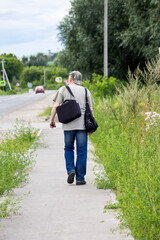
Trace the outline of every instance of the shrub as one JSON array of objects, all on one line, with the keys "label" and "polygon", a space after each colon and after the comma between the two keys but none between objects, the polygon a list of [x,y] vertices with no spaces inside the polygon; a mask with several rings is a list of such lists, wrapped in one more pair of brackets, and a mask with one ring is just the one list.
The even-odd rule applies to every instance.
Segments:
[{"label": "shrub", "polygon": [[113,77],[105,77],[100,75],[94,74],[93,75],[92,82],[88,80],[87,80],[83,82],[83,86],[85,86],[89,89],[90,89],[92,93],[93,93],[97,96],[105,97],[107,95],[112,95],[114,94],[116,90],[116,86],[119,82],[119,80]]}]

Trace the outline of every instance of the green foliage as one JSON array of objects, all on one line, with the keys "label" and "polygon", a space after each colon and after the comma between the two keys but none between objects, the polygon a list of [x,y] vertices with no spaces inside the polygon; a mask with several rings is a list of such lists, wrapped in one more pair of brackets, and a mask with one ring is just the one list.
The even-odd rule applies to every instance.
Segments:
[{"label": "green foliage", "polygon": [[81,71],[85,76],[90,75],[94,72],[101,74],[103,73],[103,13],[102,15],[103,9],[103,1],[99,0],[85,1],[81,0],[75,0],[71,2],[71,8],[68,15],[64,19],[59,26],[59,32],[60,30],[59,37],[60,41],[65,45],[65,50],[58,55],[58,60],[59,64],[65,67],[70,71],[77,70]]},{"label": "green foliage", "polygon": [[20,86],[23,87],[27,87],[27,83],[30,82],[32,82],[33,87],[37,86],[38,85],[44,85],[45,89],[57,89],[61,84],[55,82],[55,78],[58,77],[62,77],[63,80],[67,78],[68,77],[68,73],[66,69],[62,67],[51,66],[49,67],[45,67],[45,86],[44,83],[44,69],[43,67],[39,67],[34,66],[30,67],[26,67],[24,68],[22,73],[21,76]]},{"label": "green foliage", "polygon": [[116,85],[119,84],[119,80],[113,77],[106,77],[99,75],[95,74],[91,75],[93,76],[92,81],[86,80],[87,81],[83,81],[83,86],[87,87],[89,89],[93,92],[94,92],[96,96],[106,97],[104,96],[108,95],[113,95],[115,93],[116,89]]},{"label": "green foliage", "polygon": [[12,90],[8,90],[6,91],[0,90],[0,95],[9,95],[20,94],[28,92],[28,89],[17,87],[16,87]]},{"label": "green foliage", "polygon": [[42,85],[41,75],[42,77],[43,75],[43,69],[41,67],[37,67],[33,66],[32,67],[28,67],[24,68],[22,73],[21,76],[20,86],[23,87],[27,87],[27,83],[29,82],[33,82],[31,83],[35,82],[35,86],[38,81],[39,84],[37,85]]},{"label": "green foliage", "polygon": [[119,37],[122,41],[121,45],[125,47],[129,47],[134,53],[134,55],[136,54],[140,60],[146,59],[154,57],[158,54],[159,38],[159,31],[158,31],[160,23],[159,16],[158,18],[160,9],[159,2],[156,0],[143,0],[139,2],[135,0],[131,0],[127,1],[124,1],[124,5],[125,11],[127,15],[128,21],[128,26],[126,30],[122,32],[120,36]]},{"label": "green foliage", "polygon": [[109,67],[108,65],[109,76],[113,76],[117,78],[124,79],[126,79],[127,72],[128,70],[128,65],[132,70],[136,67],[140,60],[136,61],[133,57],[133,53],[127,45],[127,47],[121,46],[121,42],[122,40],[117,36],[120,36],[123,31],[127,29],[128,25],[128,15],[127,15],[125,10],[124,3],[126,0],[114,0],[110,1],[110,0],[108,2],[108,51]]},{"label": "green foliage", "polygon": [[[159,29],[159,16],[160,8],[159,1],[155,0],[143,0],[138,2],[137,0],[110,0],[108,3],[108,32],[109,76],[113,76],[119,79],[126,79],[129,66],[133,72],[139,64],[142,69],[147,59],[153,58],[158,54],[159,40],[160,36]],[[55,62],[56,64],[64,66],[70,71],[74,69],[82,72],[84,76],[90,77],[93,72],[99,74],[103,74],[103,57],[104,13],[104,1],[98,0],[84,0],[72,0],[70,11],[60,24],[59,27],[59,39],[65,47],[63,51],[59,53]]]},{"label": "green foliage", "polygon": [[38,53],[37,56],[30,56],[29,63],[28,61],[28,66],[46,66],[47,60],[48,59],[47,56],[42,53]]},{"label": "green foliage", "polygon": [[13,90],[10,91],[10,90],[5,91],[1,90],[0,91],[0,95],[14,95],[15,93],[15,91]]},{"label": "green foliage", "polygon": [[13,195],[12,193],[3,197],[3,201],[0,205],[0,219],[6,217],[11,217],[11,214],[19,214],[19,209],[21,208],[20,203],[23,198],[22,197],[20,198],[16,198],[11,195]]},{"label": "green foliage", "polygon": [[109,17],[108,21],[109,27],[109,63],[110,73],[115,76],[123,76],[127,73],[128,65],[132,71],[136,69],[138,65],[143,69],[145,62],[149,59],[154,58],[158,55],[159,37],[159,33],[158,29],[160,24],[159,15],[160,8],[158,0],[144,0],[140,1],[134,0],[129,0],[121,1],[113,0],[109,2]]},{"label": "green foliage", "polygon": [[109,201],[108,201],[104,208],[105,210],[110,209],[119,209],[120,207],[121,206],[117,203],[113,203]]},{"label": "green foliage", "polygon": [[[19,81],[19,78],[24,66],[23,64],[15,55],[11,54],[1,54],[0,57],[0,63],[3,58],[5,61],[4,65],[5,67],[6,72],[10,82],[12,83],[14,80],[14,79],[18,80],[16,82]],[[0,70],[2,69],[0,64]],[[13,83],[15,84],[15,82]]]},{"label": "green foliage", "polygon": [[[151,81],[151,76],[155,76],[158,68],[159,62],[156,65],[148,64],[147,68],[151,70],[152,65],[152,71],[145,72],[137,71],[135,75],[129,74],[129,83],[121,88],[118,88],[118,93],[112,97],[100,98],[95,97],[96,105],[94,109],[95,117],[99,125],[98,129],[91,137],[95,147],[95,152],[98,157],[99,161],[103,165],[108,177],[105,181],[110,183],[110,187],[116,191],[120,209],[118,212],[122,225],[129,227],[135,240],[149,239],[160,240],[160,232],[159,228],[160,224],[160,186],[159,182],[160,178],[160,114],[160,109],[159,100],[160,90],[157,80]],[[141,85],[141,81],[147,79],[147,85]],[[145,79],[141,78],[145,75]]]},{"label": "green foliage", "polygon": [[33,144],[35,140],[37,137],[37,130],[33,129],[30,125],[31,124],[26,125],[22,122],[21,124],[16,124],[15,127],[14,131],[10,131],[5,135],[0,143],[0,196],[1,196],[5,193],[10,192],[13,188],[17,187],[21,183],[26,181],[28,174],[29,169],[32,167],[33,161],[32,157],[33,155],[33,150],[31,150],[29,150],[32,145],[32,149],[33,149]]},{"label": "green foliage", "polygon": [[49,54],[49,56],[42,53],[37,53],[36,55],[32,55],[28,57],[24,56],[22,58],[22,62],[23,62],[25,66],[47,66],[48,62],[50,63],[50,61],[53,65],[53,60],[54,60],[57,54],[58,53],[54,53],[54,54],[50,56]]},{"label": "green foliage", "polygon": [[39,115],[39,117],[43,117],[43,116],[47,117],[51,115],[51,113],[52,107],[47,107],[49,108],[45,109],[45,111]]}]

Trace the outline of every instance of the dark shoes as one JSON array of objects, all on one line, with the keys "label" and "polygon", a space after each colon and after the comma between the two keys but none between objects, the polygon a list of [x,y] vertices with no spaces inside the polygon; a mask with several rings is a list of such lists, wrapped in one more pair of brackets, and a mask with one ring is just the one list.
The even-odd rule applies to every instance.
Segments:
[{"label": "dark shoes", "polygon": [[67,182],[70,184],[72,184],[74,182],[75,172],[76,171],[73,171],[69,173],[68,176]]},{"label": "dark shoes", "polygon": [[[71,184],[74,182],[75,172],[76,171],[71,171],[68,175],[67,181],[70,185]],[[84,181],[76,181],[76,185],[85,185],[86,183],[85,179]]]},{"label": "dark shoes", "polygon": [[77,185],[85,185],[86,183],[86,181],[82,181],[81,183],[81,181],[77,181],[76,184]]}]

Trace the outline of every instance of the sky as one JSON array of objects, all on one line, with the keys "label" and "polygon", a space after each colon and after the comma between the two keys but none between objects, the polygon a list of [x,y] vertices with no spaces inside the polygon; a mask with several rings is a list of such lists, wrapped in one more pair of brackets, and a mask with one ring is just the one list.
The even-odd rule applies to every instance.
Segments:
[{"label": "sky", "polygon": [[57,38],[58,31],[57,27],[64,17],[68,13],[70,6],[70,0],[0,0],[0,54],[5,53],[12,53],[20,58],[25,55],[26,56],[35,55],[40,52],[47,54],[50,49],[52,53],[57,52],[63,49],[63,47],[59,41],[58,43],[58,36]]}]

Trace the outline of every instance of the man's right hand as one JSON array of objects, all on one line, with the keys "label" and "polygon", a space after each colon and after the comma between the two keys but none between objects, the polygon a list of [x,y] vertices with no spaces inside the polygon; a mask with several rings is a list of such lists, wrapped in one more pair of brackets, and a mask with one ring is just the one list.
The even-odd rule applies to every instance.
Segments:
[{"label": "man's right hand", "polygon": [[50,124],[50,128],[52,128],[56,127],[56,125],[54,121],[51,121]]}]

